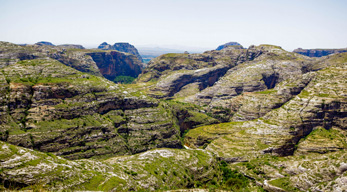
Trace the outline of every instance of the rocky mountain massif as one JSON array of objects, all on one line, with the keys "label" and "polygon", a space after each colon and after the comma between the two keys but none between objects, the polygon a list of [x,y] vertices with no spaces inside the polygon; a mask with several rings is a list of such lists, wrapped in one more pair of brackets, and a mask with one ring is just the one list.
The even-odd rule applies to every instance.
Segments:
[{"label": "rocky mountain massif", "polygon": [[293,52],[297,53],[311,57],[321,57],[336,53],[340,53],[347,52],[347,49],[307,49],[297,48],[299,49],[295,49]]},{"label": "rocky mountain massif", "polygon": [[55,46],[51,43],[47,42],[39,42],[33,45],[26,45],[22,46],[5,42],[0,42],[0,66],[1,68],[15,63],[22,60],[43,59],[51,58],[60,62],[79,71],[98,76],[103,76],[112,81],[117,76],[130,76],[136,78],[141,73],[144,66],[134,55],[113,50],[111,51],[103,51],[96,49],[84,49],[83,46],[68,44]]},{"label": "rocky mountain massif", "polygon": [[347,191],[347,166],[346,147],[347,104],[346,75],[347,53],[341,53],[319,58],[312,58],[286,51],[277,46],[269,45],[251,46],[247,49],[226,48],[219,50],[207,51],[201,54],[166,54],[152,60],[139,76],[135,84],[116,84],[104,78],[99,60],[106,61],[113,51],[64,49],[46,45],[21,46],[2,42],[1,46],[0,91],[0,167],[1,189],[95,190],[114,191],[146,191],[201,188],[205,190],[250,191]]}]

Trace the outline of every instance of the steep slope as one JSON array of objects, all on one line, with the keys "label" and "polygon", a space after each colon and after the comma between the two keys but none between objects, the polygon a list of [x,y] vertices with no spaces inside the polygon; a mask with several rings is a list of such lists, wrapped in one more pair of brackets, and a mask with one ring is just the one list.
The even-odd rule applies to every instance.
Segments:
[{"label": "steep slope", "polygon": [[129,76],[134,77],[136,78],[142,71],[142,63],[138,61],[138,60],[134,55],[121,53],[122,52],[113,51],[109,52],[97,52],[87,53],[85,54],[91,56],[93,60],[96,64],[98,67],[102,75],[106,78],[110,80],[114,80],[116,76]]}]

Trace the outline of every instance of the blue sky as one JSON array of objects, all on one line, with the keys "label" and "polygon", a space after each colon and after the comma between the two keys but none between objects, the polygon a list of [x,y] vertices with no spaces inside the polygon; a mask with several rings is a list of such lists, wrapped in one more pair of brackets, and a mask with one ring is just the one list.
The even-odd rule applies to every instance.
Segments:
[{"label": "blue sky", "polygon": [[81,44],[85,46],[96,46],[105,41],[111,44],[118,42],[128,42],[137,46],[156,46],[176,48],[190,48],[199,47],[203,49],[214,49],[219,45],[231,41],[236,41],[247,47],[253,44],[257,45],[265,43],[278,45],[288,50],[299,47],[306,48],[347,48],[347,0],[341,0],[209,0],[99,0],[95,1],[85,0],[0,0],[0,23],[1,27],[0,34],[0,40],[18,43],[34,43],[42,40],[49,41],[55,44],[72,43]]}]

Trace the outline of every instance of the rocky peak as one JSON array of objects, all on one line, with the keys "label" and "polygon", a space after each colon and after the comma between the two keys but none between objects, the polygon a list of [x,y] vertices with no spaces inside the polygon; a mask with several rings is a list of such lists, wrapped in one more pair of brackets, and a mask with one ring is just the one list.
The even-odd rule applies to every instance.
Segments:
[{"label": "rocky peak", "polygon": [[243,49],[243,46],[237,42],[230,42],[226,43],[222,45],[218,46],[216,50],[221,50],[228,47],[232,47],[236,49]]},{"label": "rocky peak", "polygon": [[135,55],[142,63],[142,58],[139,53],[137,49],[132,45],[128,43],[116,43],[112,46],[116,49],[115,50],[128,53]]},{"label": "rocky peak", "polygon": [[97,49],[108,50],[113,50],[112,47],[113,46],[107,43],[108,42],[104,42],[100,44]]},{"label": "rocky peak", "polygon": [[132,45],[128,43],[115,43],[113,46],[105,42],[104,42],[98,46],[98,49],[107,50],[116,50],[122,52],[129,53],[136,56],[140,61],[141,62],[143,62],[142,58],[139,53],[137,49]]}]

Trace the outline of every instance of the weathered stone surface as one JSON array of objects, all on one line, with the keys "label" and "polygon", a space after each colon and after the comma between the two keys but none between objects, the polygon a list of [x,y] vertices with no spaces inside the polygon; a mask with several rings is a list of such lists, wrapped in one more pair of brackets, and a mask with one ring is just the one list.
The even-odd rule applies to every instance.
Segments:
[{"label": "weathered stone surface", "polygon": [[97,190],[110,191],[122,191],[147,190],[152,191],[157,190],[181,188],[192,186],[196,183],[207,183],[214,178],[217,179],[221,177],[218,168],[217,162],[209,152],[197,150],[158,149],[152,150],[136,155],[111,158],[104,161],[90,160],[79,160],[73,161],[62,158],[49,153],[48,154],[27,149],[8,144],[0,141],[0,166],[1,170],[0,177],[4,186],[10,186],[11,189],[29,189],[33,187],[43,190],[51,190],[55,191],[64,190],[74,190],[93,191]]},{"label": "weathered stone surface", "polygon": [[344,151],[332,152],[324,154],[311,153],[306,155],[283,157],[277,157],[275,158],[268,155],[242,163],[234,163],[232,167],[254,179],[265,189],[269,191],[338,191],[342,191],[346,190],[346,176],[345,172],[339,172],[339,168],[346,163],[346,152]]}]

